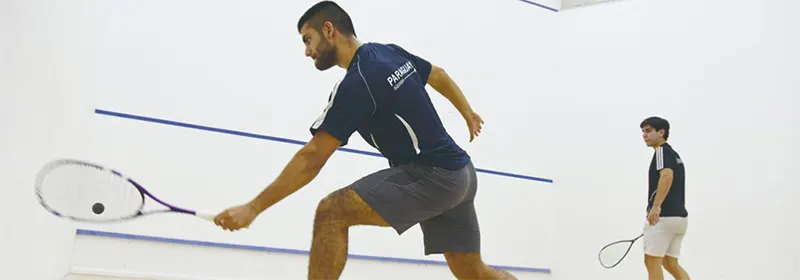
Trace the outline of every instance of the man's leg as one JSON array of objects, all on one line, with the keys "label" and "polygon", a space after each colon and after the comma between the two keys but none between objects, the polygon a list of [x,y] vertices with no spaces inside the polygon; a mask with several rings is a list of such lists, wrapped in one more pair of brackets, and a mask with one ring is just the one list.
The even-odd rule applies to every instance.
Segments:
[{"label": "man's leg", "polygon": [[689,280],[691,279],[688,274],[678,263],[678,259],[670,256],[665,256],[663,263],[664,268],[677,280]]},{"label": "man's leg", "polygon": [[308,272],[308,279],[338,279],[344,268],[347,259],[348,245],[348,232],[350,226],[359,225],[390,226],[373,210],[349,187],[345,187],[330,194],[319,202],[317,209],[313,229],[313,238],[310,253]]},{"label": "man's leg", "polygon": [[682,241],[685,235],[687,226],[687,219],[679,217],[671,217],[666,220],[670,224],[670,228],[674,229],[676,232],[667,251],[663,261],[663,267],[677,280],[690,280],[688,273],[679,265],[678,260],[682,245]]},{"label": "man's leg", "polygon": [[477,193],[477,178],[474,168],[471,164],[462,170],[456,171],[440,171],[447,182],[455,182],[469,187],[463,201],[457,206],[437,216],[425,221],[419,222],[424,235],[425,255],[436,254],[443,254],[453,275],[459,279],[517,279],[508,272],[492,268],[483,262],[480,252],[481,248],[480,229],[474,203],[474,199]]},{"label": "man's leg", "polygon": [[646,253],[645,258],[645,264],[648,274],[648,280],[664,280],[662,265],[663,258],[655,256],[647,255]]},{"label": "man's leg", "polygon": [[643,240],[645,257],[644,260],[648,275],[648,280],[662,280],[664,279],[662,266],[663,260],[673,236],[673,235],[668,229],[663,217],[653,226],[645,225]]},{"label": "man's leg", "polygon": [[511,274],[505,271],[493,268],[484,263],[481,258],[480,253],[476,252],[469,253],[453,252],[444,253],[449,267],[454,276],[458,279],[501,279],[516,280],[517,278]]},{"label": "man's leg", "polygon": [[348,230],[350,226],[359,225],[391,226],[399,235],[417,223],[434,217],[458,204],[465,195],[466,187],[453,186],[449,188],[431,182],[442,179],[433,168],[421,166],[403,166],[382,170],[360,179],[350,186],[333,192],[321,201],[317,209],[314,224],[313,237],[308,274],[309,279],[338,279],[344,268],[347,256]]}]

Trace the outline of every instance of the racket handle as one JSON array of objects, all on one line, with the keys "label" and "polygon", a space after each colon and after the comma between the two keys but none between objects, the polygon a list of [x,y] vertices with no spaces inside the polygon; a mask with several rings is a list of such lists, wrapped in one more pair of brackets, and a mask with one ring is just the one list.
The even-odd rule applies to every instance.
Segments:
[{"label": "racket handle", "polygon": [[213,222],[215,217],[216,217],[216,213],[204,212],[199,211],[195,213],[195,217],[196,216],[206,220]]}]

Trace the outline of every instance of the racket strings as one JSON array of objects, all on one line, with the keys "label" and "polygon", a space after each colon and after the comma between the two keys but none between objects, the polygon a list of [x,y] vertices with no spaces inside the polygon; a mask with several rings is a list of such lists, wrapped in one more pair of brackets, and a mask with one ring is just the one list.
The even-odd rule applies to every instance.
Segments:
[{"label": "racket strings", "polygon": [[125,179],[106,170],[77,164],[61,164],[43,174],[37,190],[43,205],[60,215],[78,220],[95,221],[114,220],[132,216],[138,213],[144,205],[143,198],[137,189]]},{"label": "racket strings", "polygon": [[615,243],[611,244],[601,250],[599,256],[599,260],[603,266],[608,268],[613,267],[620,263],[623,259],[629,252],[633,244],[633,241],[622,241]]}]

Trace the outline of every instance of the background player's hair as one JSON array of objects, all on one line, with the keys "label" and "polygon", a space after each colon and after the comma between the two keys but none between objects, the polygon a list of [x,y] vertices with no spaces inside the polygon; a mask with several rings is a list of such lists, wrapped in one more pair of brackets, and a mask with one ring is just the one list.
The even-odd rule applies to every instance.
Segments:
[{"label": "background player's hair", "polygon": [[304,24],[308,22],[310,27],[318,31],[321,29],[322,24],[326,21],[330,21],[336,29],[346,35],[352,35],[357,37],[351,18],[346,11],[333,1],[321,1],[309,8],[300,18],[297,24],[297,29],[299,33]]},{"label": "background player's hair", "polygon": [[656,131],[664,129],[664,139],[667,140],[669,136],[670,125],[668,121],[665,119],[660,117],[654,116],[647,118],[640,123],[640,128],[642,128],[646,125],[653,127]]}]

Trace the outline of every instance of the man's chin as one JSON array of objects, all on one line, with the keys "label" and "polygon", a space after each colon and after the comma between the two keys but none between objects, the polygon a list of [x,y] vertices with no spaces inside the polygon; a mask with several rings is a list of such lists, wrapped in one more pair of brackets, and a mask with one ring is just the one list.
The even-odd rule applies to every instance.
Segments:
[{"label": "man's chin", "polygon": [[315,63],[315,68],[321,71],[324,71],[329,69],[334,65],[326,65]]}]

